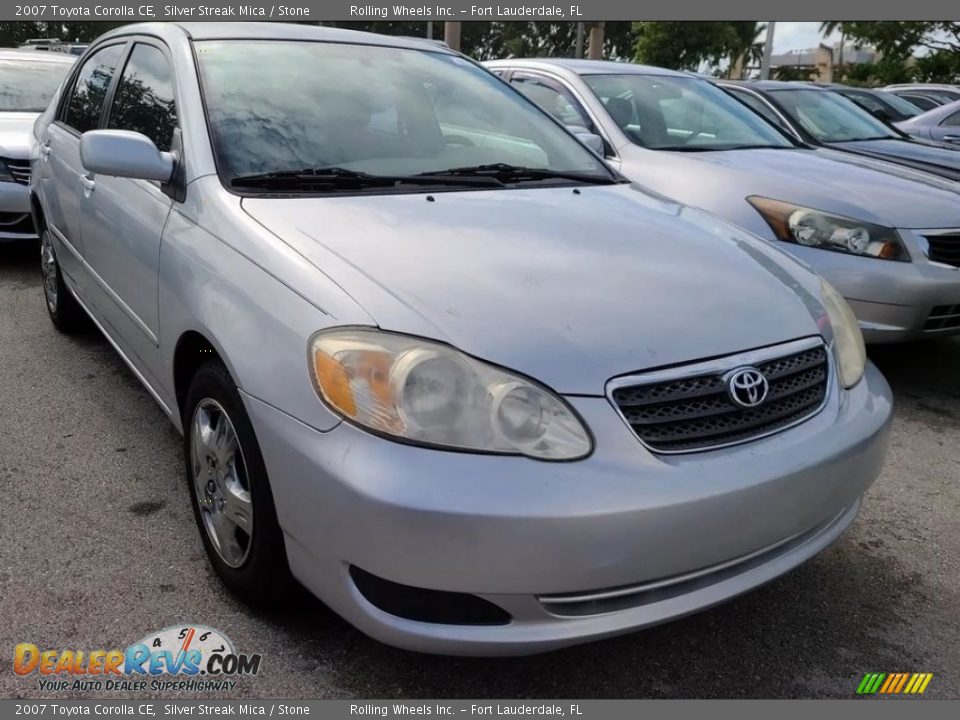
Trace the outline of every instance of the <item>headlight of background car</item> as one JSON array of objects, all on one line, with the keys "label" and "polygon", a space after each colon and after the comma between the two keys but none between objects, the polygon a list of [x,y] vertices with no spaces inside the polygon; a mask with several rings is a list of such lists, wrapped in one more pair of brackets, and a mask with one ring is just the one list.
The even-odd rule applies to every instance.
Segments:
[{"label": "headlight of background car", "polygon": [[910,261],[899,237],[894,229],[838,216],[784,202],[752,195],[746,199],[764,218],[779,240],[856,255],[895,260]]},{"label": "headlight of background car", "polygon": [[852,387],[862,378],[865,368],[866,354],[863,336],[853,310],[839,292],[825,280],[821,279],[822,300],[832,327],[839,372],[844,387]]},{"label": "headlight of background car", "polygon": [[524,455],[545,460],[573,460],[589,454],[593,443],[579,418],[556,394],[529,380],[470,357],[446,345],[399,334],[356,328],[316,332],[309,342],[309,360],[312,378],[319,396],[340,415],[370,430],[419,444],[484,452]]}]

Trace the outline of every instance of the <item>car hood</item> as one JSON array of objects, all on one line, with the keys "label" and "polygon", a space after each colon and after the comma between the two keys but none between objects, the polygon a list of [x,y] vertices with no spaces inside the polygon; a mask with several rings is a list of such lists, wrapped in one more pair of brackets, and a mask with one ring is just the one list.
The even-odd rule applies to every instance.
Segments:
[{"label": "car hood", "polygon": [[960,179],[960,149],[904,139],[880,139],[872,140],[830,143],[830,147],[889,160],[893,162],[904,162],[917,169],[935,173],[954,180]]},{"label": "car hood", "polygon": [[547,188],[320,198],[244,198],[242,208],[339,284],[382,328],[440,339],[476,356],[533,377],[566,394],[601,395],[608,379],[619,374],[731,353],[819,333],[814,317],[822,314],[816,277],[777,249],[701,211],[648,195],[635,185]]},{"label": "car hood", "polygon": [[0,156],[22,159],[29,159],[29,141],[33,126],[40,113],[12,112],[0,112]]},{"label": "car hood", "polygon": [[679,201],[707,209],[737,222],[742,215],[746,196],[759,195],[883,225],[910,229],[960,227],[960,185],[933,175],[889,162],[832,149],[749,149],[714,152],[691,152],[651,151],[631,146],[625,150],[622,171],[630,178]]}]

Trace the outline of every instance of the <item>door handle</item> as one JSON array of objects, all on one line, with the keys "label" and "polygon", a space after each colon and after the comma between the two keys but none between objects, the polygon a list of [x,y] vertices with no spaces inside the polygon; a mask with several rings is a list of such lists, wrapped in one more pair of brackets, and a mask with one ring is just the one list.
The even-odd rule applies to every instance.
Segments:
[{"label": "door handle", "polygon": [[87,193],[92,192],[95,188],[96,184],[94,180],[87,176],[80,176],[80,182],[84,189]]},{"label": "door handle", "polygon": [[42,155],[46,158],[50,155],[51,151],[51,147],[48,142],[40,145],[40,151]]}]

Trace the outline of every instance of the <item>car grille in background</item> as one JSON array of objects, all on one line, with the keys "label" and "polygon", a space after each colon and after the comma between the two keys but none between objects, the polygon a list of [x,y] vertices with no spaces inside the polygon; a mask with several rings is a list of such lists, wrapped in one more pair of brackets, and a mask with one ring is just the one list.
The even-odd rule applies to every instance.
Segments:
[{"label": "car grille in background", "polygon": [[16,183],[27,185],[30,180],[30,160],[14,159],[0,157],[0,162],[4,163]]},{"label": "car grille in background", "polygon": [[924,328],[925,331],[932,331],[948,329],[960,327],[960,305],[942,305],[933,307]]},{"label": "car grille in background", "polygon": [[812,416],[823,406],[827,395],[829,366],[826,348],[822,345],[752,364],[766,377],[769,387],[767,399],[756,407],[742,408],[730,399],[723,377],[730,368],[710,374],[680,377],[684,368],[677,368],[678,379],[643,384],[640,377],[637,384],[621,385],[612,390],[611,398],[639,439],[652,450],[658,452],[687,452],[736,443],[770,434]]},{"label": "car grille in background", "polygon": [[960,267],[960,233],[955,234],[943,235],[932,235],[924,236],[929,245],[928,258],[932,261],[949,265],[956,267]]}]

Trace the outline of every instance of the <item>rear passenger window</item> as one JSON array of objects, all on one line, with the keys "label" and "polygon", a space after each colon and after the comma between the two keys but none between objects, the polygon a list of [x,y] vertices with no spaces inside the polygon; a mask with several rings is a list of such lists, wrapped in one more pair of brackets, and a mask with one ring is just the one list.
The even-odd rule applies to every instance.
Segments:
[{"label": "rear passenger window", "polygon": [[129,130],[139,132],[150,138],[161,151],[169,151],[177,119],[174,97],[172,71],[164,53],[153,45],[137,44],[134,48],[119,81],[107,124],[107,128]]},{"label": "rear passenger window", "polygon": [[960,126],[960,111],[958,111],[949,116],[942,121],[940,125],[947,126]]},{"label": "rear passenger window", "polygon": [[95,52],[89,59],[85,61],[76,78],[76,82],[68,103],[63,121],[69,126],[81,133],[98,127],[105,99],[118,63],[123,53],[124,45],[118,44],[109,46]]}]

